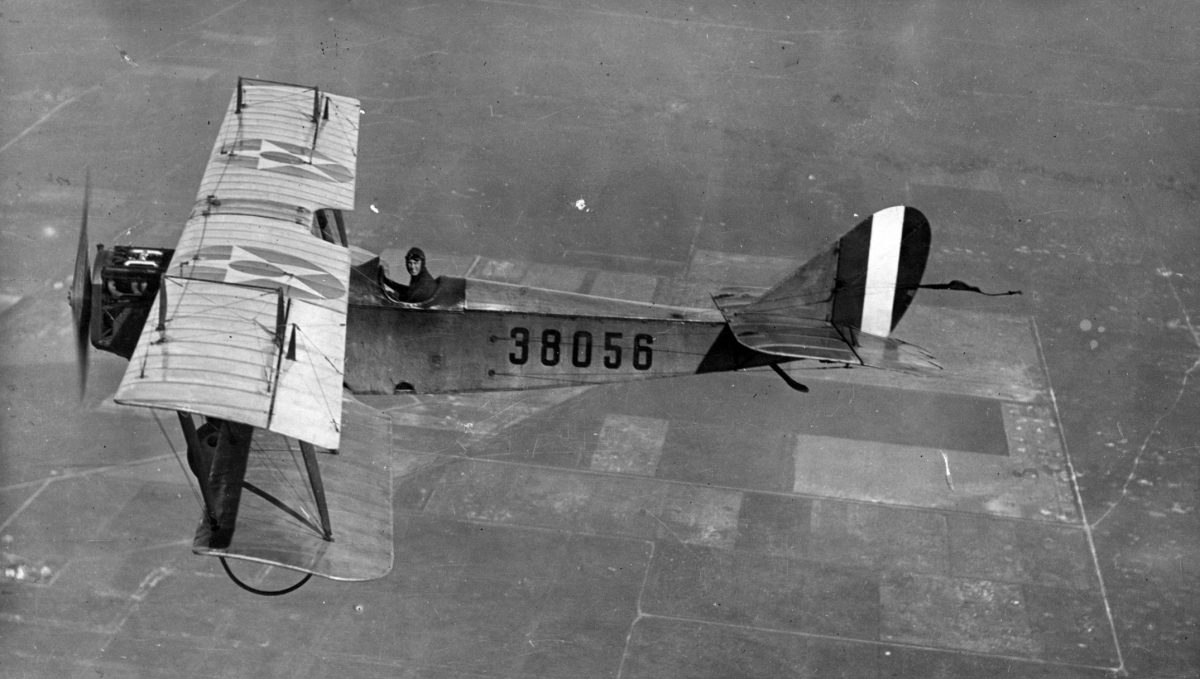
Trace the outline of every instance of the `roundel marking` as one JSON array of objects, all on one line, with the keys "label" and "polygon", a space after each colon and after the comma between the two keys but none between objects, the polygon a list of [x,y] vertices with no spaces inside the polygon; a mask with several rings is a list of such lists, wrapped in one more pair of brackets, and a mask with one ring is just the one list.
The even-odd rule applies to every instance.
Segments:
[{"label": "roundel marking", "polygon": [[[292,297],[314,300],[340,298],[346,294],[346,288],[337,277],[320,266],[302,258],[263,247],[220,245],[204,247],[193,257],[196,262],[189,273],[192,277],[221,282],[267,287],[286,287]],[[229,262],[225,267],[214,264],[221,261]]]},{"label": "roundel marking", "polygon": [[227,158],[227,162],[259,170],[303,178],[338,183],[347,182],[353,179],[353,174],[348,168],[322,153],[311,148],[294,144],[264,139],[245,139],[222,146],[218,155]]}]

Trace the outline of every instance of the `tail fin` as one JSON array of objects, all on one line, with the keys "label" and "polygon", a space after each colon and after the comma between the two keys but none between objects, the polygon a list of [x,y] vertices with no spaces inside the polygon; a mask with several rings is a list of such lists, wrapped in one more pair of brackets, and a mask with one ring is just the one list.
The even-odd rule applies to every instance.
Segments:
[{"label": "tail fin", "polygon": [[881,337],[888,337],[911,303],[923,275],[930,246],[930,226],[924,215],[914,208],[899,206],[882,210],[865,219],[831,246],[801,266],[796,272],[773,287],[756,301],[743,308],[744,312],[787,313],[809,318],[815,317]]},{"label": "tail fin", "polygon": [[757,299],[736,292],[713,297],[740,343],[754,350],[790,358],[812,358],[887,367],[920,367],[932,364],[931,357],[916,348],[888,337],[912,302],[923,275],[930,245],[930,226],[923,213],[913,208],[898,206],[878,211]]}]

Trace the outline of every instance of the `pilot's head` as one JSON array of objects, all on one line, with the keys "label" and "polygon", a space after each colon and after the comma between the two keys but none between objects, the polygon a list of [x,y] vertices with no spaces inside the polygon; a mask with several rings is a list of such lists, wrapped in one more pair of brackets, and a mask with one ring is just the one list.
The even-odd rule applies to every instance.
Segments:
[{"label": "pilot's head", "polygon": [[406,253],[405,260],[406,267],[410,275],[415,276],[419,275],[425,266],[425,256],[421,248],[413,247]]}]

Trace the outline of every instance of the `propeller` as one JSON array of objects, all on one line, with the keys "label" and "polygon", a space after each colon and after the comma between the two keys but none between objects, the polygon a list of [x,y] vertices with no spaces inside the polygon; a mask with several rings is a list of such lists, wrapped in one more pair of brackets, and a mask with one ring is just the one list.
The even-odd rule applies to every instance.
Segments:
[{"label": "propeller", "polygon": [[92,298],[90,251],[87,232],[90,196],[90,170],[85,173],[85,186],[80,233],[72,283],[68,296],[75,333],[76,362],[78,371],[79,393],[80,401],[84,398],[86,392],[89,362],[90,327]]}]

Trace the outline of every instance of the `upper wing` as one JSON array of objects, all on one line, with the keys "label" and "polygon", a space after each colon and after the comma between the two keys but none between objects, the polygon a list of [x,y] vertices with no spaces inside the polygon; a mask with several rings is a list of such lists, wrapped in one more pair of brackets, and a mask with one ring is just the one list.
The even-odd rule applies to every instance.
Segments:
[{"label": "upper wing", "polygon": [[354,200],[359,101],[297,86],[239,81],[205,170],[195,206],[185,226],[160,292],[115,398],[120,403],[193,412],[260,427],[327,448],[339,447],[350,251],[314,235],[314,217],[319,209],[351,209]]}]

